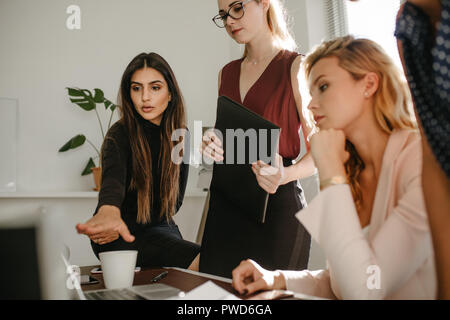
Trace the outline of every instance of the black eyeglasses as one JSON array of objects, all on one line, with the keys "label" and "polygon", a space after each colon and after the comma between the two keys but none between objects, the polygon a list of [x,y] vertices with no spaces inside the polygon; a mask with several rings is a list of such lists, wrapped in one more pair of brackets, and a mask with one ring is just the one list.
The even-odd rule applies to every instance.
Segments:
[{"label": "black eyeglasses", "polygon": [[220,28],[224,28],[226,25],[227,20],[228,16],[232,17],[234,19],[241,19],[244,15],[244,5],[254,0],[245,0],[243,1],[235,2],[235,3],[231,5],[227,12],[223,11],[223,10],[217,15],[212,18],[212,20],[216,25],[216,26]]}]

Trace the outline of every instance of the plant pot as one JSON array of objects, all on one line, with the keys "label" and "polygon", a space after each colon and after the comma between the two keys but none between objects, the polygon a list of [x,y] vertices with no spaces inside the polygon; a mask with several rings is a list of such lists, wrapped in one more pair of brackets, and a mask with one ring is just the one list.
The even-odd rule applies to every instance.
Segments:
[{"label": "plant pot", "polygon": [[91,169],[93,173],[95,185],[97,187],[93,188],[94,191],[98,191],[100,190],[101,182],[101,176],[102,172],[101,167],[95,167]]}]

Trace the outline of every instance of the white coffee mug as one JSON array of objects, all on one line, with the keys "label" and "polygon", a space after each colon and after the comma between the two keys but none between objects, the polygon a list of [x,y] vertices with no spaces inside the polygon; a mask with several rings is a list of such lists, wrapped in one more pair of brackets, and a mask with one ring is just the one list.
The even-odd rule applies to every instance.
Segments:
[{"label": "white coffee mug", "polygon": [[104,284],[107,289],[113,289],[120,288],[131,287],[133,284],[136,262],[138,251],[134,250],[124,250],[122,251],[113,251],[101,252],[99,255],[101,263],[103,274]]}]

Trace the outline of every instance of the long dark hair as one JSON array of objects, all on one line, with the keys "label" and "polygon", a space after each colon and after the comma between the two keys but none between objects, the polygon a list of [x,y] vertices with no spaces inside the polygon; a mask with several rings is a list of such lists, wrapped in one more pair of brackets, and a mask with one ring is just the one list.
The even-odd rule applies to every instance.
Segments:
[{"label": "long dark hair", "polygon": [[167,107],[163,114],[161,122],[161,148],[159,158],[161,173],[160,187],[161,205],[160,218],[165,217],[168,221],[174,215],[179,191],[179,185],[180,165],[175,164],[171,158],[171,153],[174,147],[174,141],[170,138],[175,129],[186,129],[184,102],[181,92],[171,67],[160,55],[153,53],[140,53],[129,63],[122,77],[118,99],[118,103],[121,113],[120,121],[125,127],[129,135],[129,139],[132,155],[132,175],[129,190],[137,190],[138,213],[136,222],[144,224],[150,222],[150,212],[154,200],[152,196],[154,181],[152,175],[152,166],[157,164],[152,164],[151,151],[144,134],[143,128],[139,121],[140,116],[133,105],[130,94],[131,78],[136,71],[146,67],[155,69],[163,75],[168,87],[171,98]]}]

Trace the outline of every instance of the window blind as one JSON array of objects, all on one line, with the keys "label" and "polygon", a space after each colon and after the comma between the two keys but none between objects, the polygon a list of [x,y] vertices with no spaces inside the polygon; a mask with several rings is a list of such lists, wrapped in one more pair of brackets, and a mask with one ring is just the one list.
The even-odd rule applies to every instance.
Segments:
[{"label": "window blind", "polygon": [[337,37],[344,36],[348,34],[347,20],[347,14],[344,2],[344,0],[325,0],[325,11],[327,27],[327,31],[326,40],[331,40]]}]

